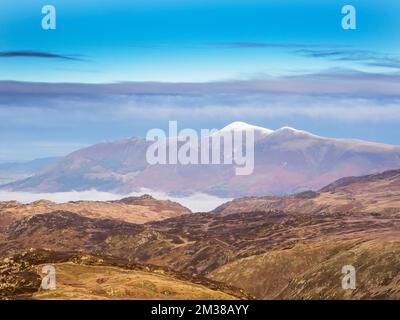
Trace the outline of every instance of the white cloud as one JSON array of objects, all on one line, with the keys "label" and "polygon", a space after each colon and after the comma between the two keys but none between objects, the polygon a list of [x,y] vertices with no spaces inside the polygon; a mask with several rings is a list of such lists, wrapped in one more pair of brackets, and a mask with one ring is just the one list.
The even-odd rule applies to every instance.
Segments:
[{"label": "white cloud", "polygon": [[[243,119],[286,119],[290,117],[300,117],[310,120],[333,120],[341,122],[362,123],[396,121],[400,121],[400,101],[378,101],[371,99],[349,97],[343,98],[334,97],[298,96],[253,96],[249,95],[245,101],[225,102],[218,99],[214,102],[204,99],[202,105],[198,100],[196,104],[189,100],[185,104],[191,107],[184,107],[178,104],[163,105],[159,103],[153,103],[148,105],[137,104],[133,102],[125,107],[120,115],[122,114],[127,117],[137,118],[152,119],[154,112],[159,118],[170,119],[186,119],[192,117],[196,117],[204,119],[210,119],[231,117]],[[151,109],[151,113],[147,111]]]}]

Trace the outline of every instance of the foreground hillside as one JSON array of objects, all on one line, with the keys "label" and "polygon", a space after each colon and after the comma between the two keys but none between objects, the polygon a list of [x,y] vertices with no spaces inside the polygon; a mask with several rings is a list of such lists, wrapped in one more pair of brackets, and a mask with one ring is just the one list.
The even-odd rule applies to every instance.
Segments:
[{"label": "foreground hillside", "polygon": [[[279,249],[237,260],[221,267],[211,273],[209,278],[246,289],[250,293],[261,299],[387,299],[400,299],[400,285],[399,281],[400,259],[400,236],[388,233],[384,236],[375,235],[375,237],[348,240],[344,239],[330,238],[319,240],[311,243],[295,245],[294,247],[282,250]],[[356,268],[357,286],[355,290],[343,290],[341,286],[342,267],[346,265],[351,265]]]},{"label": "foreground hillside", "polygon": [[[390,171],[363,177],[342,179],[316,192],[307,192],[291,196],[250,198],[239,199],[228,203],[212,213],[185,214],[165,220],[136,224],[120,220],[92,218],[68,211],[57,211],[28,216],[13,222],[0,233],[0,256],[6,257],[30,250],[45,249],[61,253],[74,252],[84,255],[110,256],[130,263],[151,265],[172,270],[176,273],[188,276],[188,280],[198,277],[207,278],[229,286],[240,288],[259,299],[375,299],[398,299],[400,290],[400,240],[399,171]],[[357,286],[355,290],[343,290],[341,286],[343,265],[353,265],[357,273]],[[95,277],[88,276],[93,270],[76,268],[75,272],[89,278],[83,288],[91,288]],[[65,277],[71,277],[69,264],[62,265],[60,270]],[[65,286],[65,295],[70,297],[72,288]],[[116,275],[116,284],[121,279]]]},{"label": "foreground hillside", "polygon": [[[190,277],[164,268],[134,264],[123,260],[105,256],[101,257],[81,254],[29,250],[31,251],[5,258],[0,262],[1,278],[0,291],[0,298],[66,299],[178,299],[248,299],[252,297],[238,289],[214,281],[199,277]],[[50,264],[56,269],[56,288],[52,290],[44,290],[40,288],[43,266]]]},{"label": "foreground hillside", "polygon": [[[372,298],[376,297],[395,298],[400,287],[396,279],[399,275],[400,218],[391,216],[384,217],[380,216],[306,216],[288,217],[283,214],[247,213],[222,216],[207,214],[192,214],[155,223],[140,225],[121,222],[85,218],[73,213],[58,212],[33,216],[17,222],[11,226],[0,244],[0,252],[3,257],[35,247],[66,252],[75,251],[85,254],[110,255],[138,263],[162,266],[192,276],[200,275],[232,286],[241,288],[260,299],[278,298]],[[353,291],[345,293],[341,288],[341,267],[348,264],[353,265],[358,269],[360,287]]]}]

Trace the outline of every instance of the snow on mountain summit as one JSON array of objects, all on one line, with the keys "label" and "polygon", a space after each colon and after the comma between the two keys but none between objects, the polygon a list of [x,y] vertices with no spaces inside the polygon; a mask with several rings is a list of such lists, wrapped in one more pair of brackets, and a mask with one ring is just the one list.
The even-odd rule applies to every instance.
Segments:
[{"label": "snow on mountain summit", "polygon": [[274,134],[277,135],[287,135],[304,136],[308,136],[319,137],[309,132],[302,130],[296,129],[292,127],[284,126],[274,131]]},{"label": "snow on mountain summit", "polygon": [[265,135],[273,133],[275,131],[266,128],[249,124],[244,122],[238,121],[234,122],[231,123],[220,130],[221,132],[232,131],[245,131],[252,130],[265,134]]}]

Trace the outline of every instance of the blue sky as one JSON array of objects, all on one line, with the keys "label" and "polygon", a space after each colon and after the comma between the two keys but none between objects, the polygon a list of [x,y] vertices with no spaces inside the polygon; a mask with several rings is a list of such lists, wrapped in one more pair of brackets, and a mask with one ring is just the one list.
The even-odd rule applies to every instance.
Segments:
[{"label": "blue sky", "polygon": [[[144,81],[207,81],[248,77],[260,73],[275,75],[297,72],[310,72],[336,66],[370,70],[365,66],[354,63],[334,63],[330,61],[312,61],[296,53],[299,49],[372,50],[385,54],[398,54],[400,47],[395,30],[400,30],[399,12],[400,5],[399,1],[351,1],[357,10],[358,30],[348,31],[341,29],[341,7],[349,1],[326,0],[322,1],[310,0],[294,1],[224,0],[126,1],[120,0],[90,1],[56,0],[49,1],[11,0],[2,0],[0,13],[1,29],[0,45],[3,51],[29,50],[81,57],[83,61],[68,60],[10,59],[1,59],[0,63],[2,79],[33,81],[59,81],[82,82]],[[57,11],[57,30],[46,31],[41,28],[41,7],[46,4],[53,4]],[[233,45],[241,43],[272,44],[266,47]]]},{"label": "blue sky", "polygon": [[[9,90],[0,81],[0,161],[24,160],[68,153],[74,149],[106,139],[111,140],[136,135],[144,135],[149,128],[167,126],[168,120],[179,119],[183,127],[205,128],[222,126],[234,120],[241,120],[272,128],[287,125],[334,137],[350,137],[399,144],[400,96],[399,84],[400,58],[400,2],[393,0],[370,1],[366,0],[298,0],[263,1],[257,0],[145,0],[125,1],[121,0],[85,1],[61,0],[2,0],[0,7],[0,80],[19,82]],[[31,86],[31,82],[93,84],[132,82],[130,89],[111,94],[100,87],[93,92],[87,92],[79,86],[67,92],[58,88],[56,94],[44,85],[38,93]],[[41,27],[41,7],[48,4],[54,5],[57,11],[57,30],[44,31]],[[343,30],[341,26],[341,7],[348,3],[357,9],[357,30]],[[158,82],[143,89],[140,85],[149,81]],[[165,92],[165,83],[178,84]],[[179,84],[193,84],[183,91]],[[243,87],[231,85],[242,80]],[[215,89],[215,82],[226,84]],[[301,91],[304,82],[310,86]],[[321,89],[320,82],[328,84]]]}]

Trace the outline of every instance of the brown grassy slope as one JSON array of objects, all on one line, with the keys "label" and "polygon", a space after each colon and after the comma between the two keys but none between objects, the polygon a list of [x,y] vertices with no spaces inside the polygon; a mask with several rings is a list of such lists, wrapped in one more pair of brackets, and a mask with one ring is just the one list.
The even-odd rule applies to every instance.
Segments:
[{"label": "brown grassy slope", "polygon": [[[191,214],[139,225],[113,220],[90,219],[70,212],[54,212],[25,218],[12,224],[0,239],[0,256],[32,248],[45,248],[60,251],[72,250],[119,257],[135,262],[168,267],[177,272],[210,277],[244,288],[260,298],[373,298],[377,297],[397,298],[398,282],[397,245],[400,241],[400,221],[398,199],[399,171],[392,171],[387,173],[338,182],[318,193],[311,192],[280,198],[266,209],[252,212],[254,201],[269,202],[271,198],[253,198],[237,201],[241,206],[233,206],[234,201],[224,207],[221,213]],[[349,264],[366,271],[360,274],[360,287],[352,293],[343,293],[340,284],[342,263]],[[331,200],[318,204],[325,197]]]},{"label": "brown grassy slope", "polygon": [[392,170],[377,174],[360,177],[353,177],[341,179],[323,188],[318,192],[311,191],[293,195],[285,196],[257,197],[251,197],[236,199],[221,206],[214,210],[215,213],[224,214],[231,214],[237,212],[263,211],[276,210],[295,214],[299,213],[303,214],[328,213],[345,213],[350,214],[359,212],[374,213],[400,213],[400,170]]},{"label": "brown grassy slope", "polygon": [[[343,241],[333,238],[321,240],[305,245],[300,244],[290,249],[282,250],[274,250],[264,254],[241,259],[221,267],[210,274],[210,278],[232,285],[243,288],[260,299],[400,299],[400,236],[387,234],[386,239],[380,238],[360,240]],[[343,290],[341,283],[343,276],[341,268],[346,265],[353,265],[356,270],[356,290]]]},{"label": "brown grassy slope", "polygon": [[[310,299],[400,299],[400,242],[396,233],[396,240],[388,239],[385,241],[379,238],[356,245],[349,250],[344,250],[324,261],[319,266],[310,269],[300,275],[296,275],[289,283],[287,287],[276,297],[280,298],[291,299],[295,298]],[[343,290],[338,283],[337,279],[341,280],[343,276],[341,272],[342,265],[350,264],[354,266],[356,270],[356,290]]]},{"label": "brown grassy slope", "polygon": [[389,232],[400,232],[400,217],[359,214],[347,215],[287,215],[283,213],[275,213],[257,212],[227,215],[207,214],[193,214],[143,225],[139,225],[111,220],[88,219],[69,212],[55,212],[26,218],[15,223],[8,229],[5,240],[0,241],[0,255],[10,254],[31,248],[41,248],[60,251],[77,251],[107,254],[132,260],[137,262],[170,267],[178,271],[205,275],[222,266],[238,259],[261,254],[274,250],[291,248],[297,244],[307,244],[318,239],[329,237],[341,241],[348,239],[365,239],[371,235]]},{"label": "brown grassy slope", "polygon": [[78,201],[58,204],[50,201],[42,200],[26,204],[21,204],[15,201],[0,202],[0,229],[6,227],[11,223],[22,218],[34,215],[57,211],[66,211],[76,213],[85,217],[94,218],[112,219],[141,224],[150,221],[155,221],[178,216],[190,213],[190,210],[175,202],[167,200],[159,200],[147,195],[139,197],[131,197],[116,201]]},{"label": "brown grassy slope", "polygon": [[[213,290],[202,285],[195,284],[187,281],[178,280],[172,277],[148,272],[127,270],[122,268],[103,266],[88,266],[71,263],[54,264],[57,274],[57,286],[56,290],[46,291],[42,290],[32,295],[33,299],[61,299],[86,300],[109,299],[155,299],[159,300],[168,299],[180,300],[187,299],[214,299],[221,300],[238,298],[225,293]],[[42,266],[38,266],[38,272],[40,272]]]},{"label": "brown grassy slope", "polygon": [[[214,270],[208,277],[233,285],[244,288],[259,298],[266,299],[276,298],[291,299],[366,299],[383,298],[400,299],[400,261],[397,257],[400,253],[400,232],[398,223],[400,210],[400,170],[393,170],[378,174],[340,179],[317,192],[308,192],[282,197],[254,197],[238,199],[219,207],[214,211],[227,216],[235,212],[250,212],[255,209],[273,212],[282,210],[292,217],[311,217],[303,228],[304,235],[308,238],[308,230],[314,230],[311,238],[296,243],[292,248],[273,248],[269,251],[233,261]],[[357,290],[349,291],[341,289],[341,268],[347,264],[351,264],[356,268],[358,276]],[[329,218],[317,228],[313,228],[322,215]],[[328,230],[334,228],[333,232],[321,232],[321,226]],[[285,232],[292,233],[294,225]]]},{"label": "brown grassy slope", "polygon": [[[194,277],[184,274],[180,274],[168,269],[154,266],[134,264],[122,259],[115,258],[108,256],[95,256],[76,253],[35,250],[31,250],[23,253],[5,258],[0,261],[1,278],[0,291],[0,298],[68,299],[246,299],[253,298],[240,290],[218,282],[199,277]],[[54,265],[56,272],[56,290],[46,290],[40,289],[42,267],[49,264]]]},{"label": "brown grassy slope", "polygon": [[[85,218],[73,213],[57,212],[32,217],[16,222],[8,231],[6,240],[0,244],[2,255],[32,248],[45,248],[55,250],[80,250],[85,253],[107,254],[137,262],[168,267],[178,272],[189,274],[199,274],[244,289],[259,298],[293,297],[300,298],[340,297],[340,268],[345,264],[361,265],[368,270],[364,279],[375,279],[374,268],[381,268],[383,272],[371,286],[360,287],[357,297],[375,297],[373,291],[383,290],[382,284],[397,279],[399,269],[391,253],[400,254],[391,243],[400,244],[400,218],[386,215],[368,215],[364,213],[357,215],[289,215],[261,212],[237,214],[222,216],[214,214],[195,214],[144,225],[138,225],[110,220],[102,220]],[[331,282],[321,279],[327,285],[319,291],[313,292],[310,287],[298,287],[325,273],[325,265],[330,266],[332,272],[327,275]],[[355,249],[359,257],[355,260],[336,258]],[[393,290],[385,292],[382,297],[396,298],[395,291],[400,286],[393,282]],[[283,291],[290,282],[295,287],[291,290]],[[381,254],[381,259],[369,259],[374,254]],[[390,279],[382,282],[378,279]]]}]

